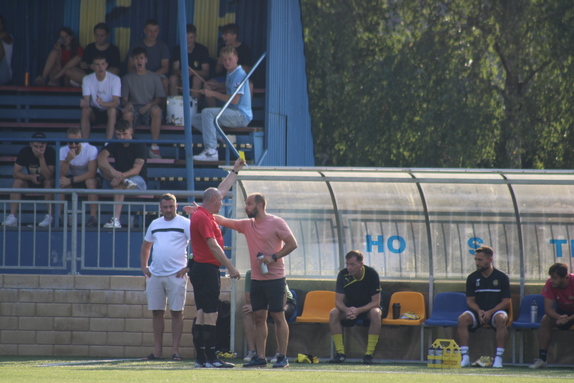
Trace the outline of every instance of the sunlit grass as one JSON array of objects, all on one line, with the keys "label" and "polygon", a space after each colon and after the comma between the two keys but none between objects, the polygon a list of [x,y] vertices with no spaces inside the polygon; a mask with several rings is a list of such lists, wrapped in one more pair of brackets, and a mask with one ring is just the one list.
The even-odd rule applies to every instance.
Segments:
[{"label": "sunlit grass", "polygon": [[288,382],[345,382],[358,380],[362,383],[379,382],[440,382],[444,383],[475,382],[478,377],[486,376],[489,382],[546,382],[552,380],[574,380],[574,368],[552,368],[534,371],[524,367],[506,367],[500,370],[475,368],[444,370],[429,369],[423,364],[377,364],[370,366],[354,363],[347,363],[336,365],[326,363],[312,364],[301,364],[293,363],[287,369],[281,370],[269,368],[263,369],[246,369],[241,367],[243,361],[239,359],[230,361],[237,364],[237,368],[221,370],[193,368],[193,361],[175,362],[171,361],[113,360],[78,358],[6,357],[1,357],[0,362],[0,382],[18,383],[23,382],[80,382],[84,383],[97,382],[174,382],[183,380],[194,382]]}]

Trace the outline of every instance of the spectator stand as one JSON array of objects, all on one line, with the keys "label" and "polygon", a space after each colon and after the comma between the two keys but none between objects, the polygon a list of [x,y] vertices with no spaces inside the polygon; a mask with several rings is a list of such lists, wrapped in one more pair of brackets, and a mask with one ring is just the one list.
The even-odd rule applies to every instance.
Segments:
[{"label": "spectator stand", "polygon": [[[81,88],[50,88],[11,86],[0,87],[0,130],[2,134],[2,141],[0,145],[11,145],[5,138],[16,137],[24,138],[38,130],[45,132],[50,137],[53,132],[65,134],[66,129],[73,127],[80,127],[80,112],[79,103],[81,96]],[[187,189],[186,178],[185,145],[181,142],[184,138],[184,126],[161,125],[161,138],[159,142],[162,160],[148,160],[150,188],[158,189],[162,188],[180,190]],[[253,107],[254,119],[249,126],[241,128],[222,128],[237,150],[244,151],[249,164],[255,161],[263,154],[264,137],[265,91],[257,88],[254,92]],[[210,186],[217,186],[225,176],[225,172],[219,168],[225,161],[195,162],[194,180],[198,183],[195,189],[202,190]],[[196,154],[203,150],[202,137],[200,132],[194,129],[193,134],[193,149]],[[151,139],[149,126],[142,125],[134,128],[138,139]],[[105,125],[97,125],[92,127],[91,139],[105,139]],[[226,158],[227,145],[219,143],[220,158]],[[2,147],[3,157],[10,157],[10,151]],[[176,142],[165,142],[171,140]]]}]

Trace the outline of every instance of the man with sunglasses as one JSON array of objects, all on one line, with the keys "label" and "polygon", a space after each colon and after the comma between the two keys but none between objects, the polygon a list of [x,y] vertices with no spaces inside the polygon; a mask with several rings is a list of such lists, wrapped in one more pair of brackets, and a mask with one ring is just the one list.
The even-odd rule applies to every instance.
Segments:
[{"label": "man with sunglasses", "polygon": [[[59,182],[60,188],[87,189],[96,189],[101,186],[96,177],[97,171],[97,160],[98,152],[97,148],[86,142],[73,141],[69,141],[66,146],[60,147],[60,178]],[[86,224],[87,227],[97,227],[98,223],[97,216],[97,204],[92,203],[90,206],[90,215]],[[82,139],[82,134],[79,128],[74,127],[67,130],[67,139]],[[87,199],[92,202],[98,201],[98,195],[90,194]],[[60,199],[64,201],[65,195],[60,193]]]}]

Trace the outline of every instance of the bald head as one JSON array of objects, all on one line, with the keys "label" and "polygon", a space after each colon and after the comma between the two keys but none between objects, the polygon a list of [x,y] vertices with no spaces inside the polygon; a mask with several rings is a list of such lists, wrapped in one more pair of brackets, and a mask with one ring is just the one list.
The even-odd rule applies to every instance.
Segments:
[{"label": "bald head", "polygon": [[203,202],[202,206],[213,214],[218,213],[222,205],[222,200],[223,198],[221,194],[218,189],[214,188],[209,188],[204,191],[203,197]]}]

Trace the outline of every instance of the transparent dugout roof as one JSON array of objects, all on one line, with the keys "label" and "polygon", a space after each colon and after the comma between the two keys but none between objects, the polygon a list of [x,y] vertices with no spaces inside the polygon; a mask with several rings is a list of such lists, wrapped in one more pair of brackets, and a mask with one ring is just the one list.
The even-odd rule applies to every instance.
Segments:
[{"label": "transparent dugout roof", "polygon": [[[495,253],[495,267],[508,274],[513,282],[546,280],[549,266],[558,261],[572,265],[574,250],[574,171],[533,171],[442,169],[335,168],[281,168],[247,167],[239,174],[233,208],[238,218],[245,218],[244,201],[248,194],[262,192],[268,200],[267,211],[285,219],[299,242],[299,248],[286,258],[288,277],[335,279],[338,271],[344,267],[344,255],[351,250],[360,250],[365,256],[365,264],[375,267],[382,279],[447,280],[465,280],[467,275],[474,270],[474,249],[482,245],[493,246]],[[249,268],[246,245],[242,235],[235,235],[234,257],[241,271]]]}]

